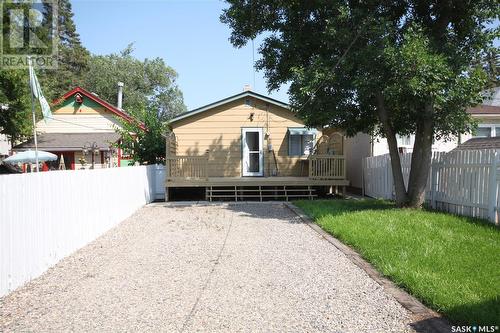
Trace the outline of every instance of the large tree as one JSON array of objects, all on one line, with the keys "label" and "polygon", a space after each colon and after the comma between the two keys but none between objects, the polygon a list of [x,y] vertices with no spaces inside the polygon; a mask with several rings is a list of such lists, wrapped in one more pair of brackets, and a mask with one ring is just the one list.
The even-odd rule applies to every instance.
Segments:
[{"label": "large tree", "polygon": [[134,120],[130,122],[124,120],[120,120],[122,127],[117,129],[117,132],[121,134],[121,141],[117,146],[130,153],[133,160],[142,164],[165,164],[166,144],[165,134],[168,130],[167,122],[161,120],[159,116],[156,108],[151,106],[140,110],[136,110]]},{"label": "large tree", "polygon": [[[56,56],[58,65],[56,69],[47,69],[40,71],[40,80],[44,93],[50,101],[59,97],[76,86],[81,80],[84,73],[88,71],[88,65],[90,58],[90,53],[82,44],[73,19],[72,7],[69,0],[57,0],[57,35],[54,36],[58,46],[58,51]],[[52,13],[52,3],[44,3],[47,10],[46,15]],[[49,21],[51,18],[46,17],[44,20]]]},{"label": "large tree", "polygon": [[[41,26],[37,29],[46,31],[48,33],[36,35],[46,44],[51,44],[53,39],[57,45],[58,51],[57,56],[58,68],[34,68],[39,78],[45,96],[50,100],[60,96],[75,86],[87,69],[90,54],[82,45],[73,20],[73,14],[69,0],[59,0],[57,4],[58,10],[57,22],[53,22],[52,9],[53,3],[45,2],[35,8],[42,11]],[[12,142],[24,139],[32,134],[32,125],[28,69],[1,68],[0,73],[0,102],[9,108],[0,112],[0,133],[6,134]],[[7,9],[24,9],[25,13],[34,5],[29,2],[21,3],[6,0],[4,4],[2,32],[4,41],[8,41],[11,27]],[[10,44],[6,42],[2,46],[5,54],[31,54],[35,53],[44,54],[45,50],[30,49],[27,42],[23,48],[10,49]],[[40,115],[38,104],[36,104],[37,119]],[[52,28],[57,24],[57,30]]]},{"label": "large tree", "polygon": [[129,151],[134,161],[144,164],[164,163],[165,151],[165,140],[164,136],[167,131],[167,121],[174,116],[186,110],[183,100],[182,93],[176,83],[177,73],[160,58],[140,60],[133,56],[133,45],[131,44],[118,54],[102,55],[93,55],[90,60],[88,72],[83,76],[81,84],[85,88],[95,92],[102,98],[116,105],[117,101],[117,82],[124,82],[123,95],[123,109],[133,116],[134,121],[130,122],[122,121],[122,129],[117,130],[122,136],[120,147]]},{"label": "large tree", "polygon": [[24,70],[0,70],[0,103],[2,107],[0,110],[0,133],[7,135],[11,142],[15,142],[24,138],[32,134],[32,126],[29,89],[28,85],[27,76]]},{"label": "large tree", "polygon": [[[465,1],[461,0],[357,1],[329,0],[291,1],[276,0],[228,0],[229,6],[220,17],[232,30],[230,41],[234,46],[241,47],[261,33],[265,38],[259,50],[262,57],[256,64],[257,69],[264,71],[270,91],[276,89],[286,82],[290,82],[289,94],[292,107],[310,126],[331,126],[343,128],[349,136],[361,132],[383,135],[388,141],[395,186],[396,200],[399,205],[418,206],[422,204],[431,161],[431,147],[433,139],[449,138],[471,130],[473,123],[465,108],[480,102],[480,91],[484,88],[486,76],[481,66],[473,66],[490,45],[497,31],[486,28],[498,15],[498,2],[491,0]],[[401,135],[416,134],[408,189],[404,184],[396,137]]]},{"label": "large tree", "polygon": [[133,45],[131,44],[118,54],[102,55],[92,55],[89,64],[89,69],[83,76],[81,82],[82,87],[97,93],[102,98],[116,105],[117,99],[117,85],[119,81],[124,83],[123,108],[140,119],[143,114],[140,110],[152,108],[156,109],[158,117],[164,121],[186,110],[183,100],[182,93],[176,83],[177,73],[160,58],[140,60],[133,56]]}]

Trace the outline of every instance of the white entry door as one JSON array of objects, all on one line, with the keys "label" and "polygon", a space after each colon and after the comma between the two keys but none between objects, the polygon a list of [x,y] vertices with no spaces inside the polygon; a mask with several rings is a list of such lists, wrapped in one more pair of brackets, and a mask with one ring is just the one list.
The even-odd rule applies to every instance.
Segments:
[{"label": "white entry door", "polygon": [[242,145],[243,151],[242,158],[243,176],[263,176],[264,157],[263,150],[263,132],[262,128],[242,128]]}]

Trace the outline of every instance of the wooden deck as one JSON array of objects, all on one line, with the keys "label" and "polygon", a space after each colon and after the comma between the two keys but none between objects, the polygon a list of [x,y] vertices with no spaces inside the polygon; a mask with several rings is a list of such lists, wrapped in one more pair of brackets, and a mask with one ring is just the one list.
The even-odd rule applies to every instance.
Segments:
[{"label": "wooden deck", "polygon": [[349,181],[345,179],[311,179],[308,177],[281,177],[278,176],[274,177],[219,177],[197,178],[167,178],[166,185],[168,187],[197,187],[220,186],[340,186],[340,187],[349,185]]},{"label": "wooden deck", "polygon": [[312,199],[319,196],[315,193],[323,187],[328,187],[338,193],[340,189],[343,193],[350,182],[346,179],[346,168],[344,155],[313,155],[308,157],[308,176],[236,177],[211,177],[208,166],[210,162],[208,154],[199,156],[170,156],[166,158],[166,201],[171,198],[170,193],[179,192],[181,188],[205,188],[205,200],[258,200],[262,201],[270,199],[279,200],[286,200],[302,198]]}]

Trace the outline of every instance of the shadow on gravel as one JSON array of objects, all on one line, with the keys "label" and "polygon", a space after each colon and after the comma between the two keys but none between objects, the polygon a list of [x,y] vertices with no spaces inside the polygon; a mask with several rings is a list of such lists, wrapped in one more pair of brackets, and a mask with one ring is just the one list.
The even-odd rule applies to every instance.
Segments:
[{"label": "shadow on gravel", "polygon": [[191,201],[187,202],[177,202],[159,203],[154,206],[172,207],[173,208],[180,209],[196,207],[223,207],[223,208],[236,213],[242,216],[263,220],[270,219],[280,220],[284,222],[298,224],[304,223],[295,213],[285,206],[284,202],[279,201],[257,202],[249,201],[251,202],[218,202],[196,201]]},{"label": "shadow on gravel", "polygon": [[299,217],[281,202],[243,202],[239,203],[228,203],[226,207],[229,210],[244,216],[262,220],[269,219],[280,220],[284,222],[296,224],[300,224],[304,223]]},{"label": "shadow on gravel", "polygon": [[447,333],[452,332],[451,326],[445,319],[437,317],[432,317],[434,318],[429,318],[414,322],[409,325],[418,333]]}]

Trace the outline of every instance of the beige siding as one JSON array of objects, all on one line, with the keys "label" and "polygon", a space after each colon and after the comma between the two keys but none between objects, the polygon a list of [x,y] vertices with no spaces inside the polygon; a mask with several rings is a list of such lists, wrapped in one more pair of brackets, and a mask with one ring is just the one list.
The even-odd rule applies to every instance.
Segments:
[{"label": "beige siding", "polygon": [[72,104],[68,105],[65,105],[54,110],[53,111],[54,114],[73,114],[94,115],[104,113],[110,114],[110,112],[106,110],[107,109],[100,105],[79,105]]},{"label": "beige siding", "polygon": [[104,132],[115,132],[115,127],[120,126],[119,123],[113,115],[108,113],[104,114],[99,114],[95,115],[83,114],[72,115],[66,114],[54,114],[51,119],[46,122],[42,120],[37,123],[37,131],[41,133],[81,133]]},{"label": "beige siding", "polygon": [[[241,176],[241,127],[258,127],[263,128],[264,138],[263,146],[264,150],[264,175],[268,177],[274,168],[274,161],[272,155],[267,148],[271,143],[275,152],[280,176],[300,176],[301,166],[301,158],[288,156],[288,144],[287,127],[302,127],[303,123],[288,110],[257,99],[251,98],[252,106],[245,105],[245,98],[229,103],[173,123],[172,127],[177,139],[177,155],[201,155],[209,150],[209,176]],[[253,120],[250,119],[250,113],[254,113]],[[304,175],[307,170],[304,166]]]}]

